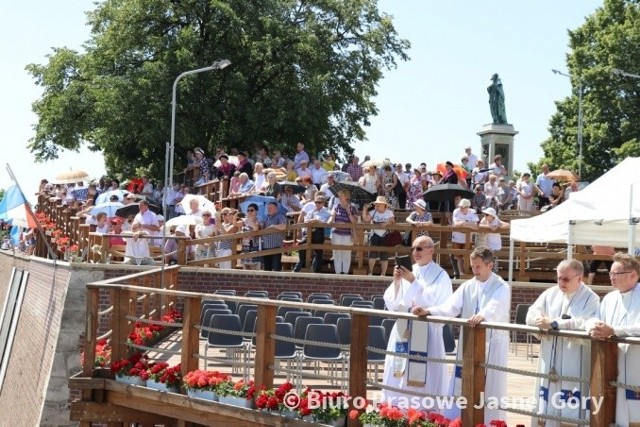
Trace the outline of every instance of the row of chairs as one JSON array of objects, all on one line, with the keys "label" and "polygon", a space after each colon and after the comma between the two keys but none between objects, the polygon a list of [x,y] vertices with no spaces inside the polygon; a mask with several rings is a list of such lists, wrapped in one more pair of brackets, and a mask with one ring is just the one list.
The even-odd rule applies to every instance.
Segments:
[{"label": "row of chairs", "polygon": [[[373,295],[369,301],[359,294],[344,293],[340,295],[338,305],[349,307],[352,303],[357,301],[362,302],[362,307],[369,307],[381,310],[385,308],[384,300],[382,295]],[[284,291],[277,295],[278,300],[298,302],[304,302],[303,293],[298,291]],[[308,295],[306,302],[314,303],[319,300],[333,300],[335,305],[336,302],[331,293],[321,292],[315,292]],[[269,293],[265,290],[254,290],[245,292],[244,297],[263,298],[269,298]],[[217,295],[237,296],[236,290],[218,290],[214,292]]]}]

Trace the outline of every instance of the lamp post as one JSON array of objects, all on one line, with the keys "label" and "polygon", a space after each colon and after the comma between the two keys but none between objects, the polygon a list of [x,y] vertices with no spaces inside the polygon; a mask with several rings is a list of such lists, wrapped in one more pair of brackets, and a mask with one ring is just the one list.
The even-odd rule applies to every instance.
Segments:
[{"label": "lamp post", "polygon": [[172,109],[171,132],[170,144],[168,156],[168,179],[165,178],[166,186],[165,184],[165,189],[173,187],[174,154],[175,142],[175,128],[177,99],[177,86],[179,81],[185,76],[215,70],[220,70],[225,68],[232,63],[228,59],[216,60],[211,66],[184,72],[175,79],[172,92]]},{"label": "lamp post", "polygon": [[611,68],[611,73],[618,76],[623,77],[628,77],[633,78],[640,79],[640,75],[629,73],[626,72],[620,69],[614,68],[612,70]]},{"label": "lamp post", "polygon": [[[582,83],[579,79],[578,84],[578,93],[579,97],[578,116],[577,136],[577,140],[579,148],[578,163],[578,176],[581,180],[581,174],[583,154],[583,96]],[[569,74],[564,73],[556,69],[550,70],[555,74],[561,75],[570,79],[573,77]]]}]

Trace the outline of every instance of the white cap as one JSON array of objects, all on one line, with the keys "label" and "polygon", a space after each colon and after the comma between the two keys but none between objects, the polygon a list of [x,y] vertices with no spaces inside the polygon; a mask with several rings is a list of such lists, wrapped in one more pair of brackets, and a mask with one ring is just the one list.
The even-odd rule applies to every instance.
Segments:
[{"label": "white cap", "polygon": [[175,230],[176,233],[180,232],[186,235],[187,233],[188,226],[184,224],[180,224],[182,225],[178,225]]},{"label": "white cap", "polygon": [[459,203],[458,202],[458,207],[464,208],[465,207],[469,207],[471,206],[471,202],[467,199],[461,199]]}]

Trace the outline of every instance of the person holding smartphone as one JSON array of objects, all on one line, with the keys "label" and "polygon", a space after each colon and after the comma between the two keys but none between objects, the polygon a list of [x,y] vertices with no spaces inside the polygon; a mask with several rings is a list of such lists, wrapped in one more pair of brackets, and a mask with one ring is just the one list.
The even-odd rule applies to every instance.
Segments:
[{"label": "person holding smartphone", "polygon": [[[425,353],[434,358],[445,358],[445,351],[443,337],[443,323],[413,322],[410,329],[405,319],[398,319],[391,332],[387,350],[398,353],[394,356],[386,355],[383,381],[385,385],[405,390],[436,395],[445,395],[449,384],[449,377],[446,365],[438,363],[408,360],[407,353],[412,352]],[[433,261],[434,243],[429,236],[419,236],[412,244],[412,256],[415,263],[409,268],[398,264],[394,269],[393,281],[386,290],[384,296],[386,306],[390,311],[408,312],[415,306],[428,306],[441,304],[453,293],[451,280],[445,270]],[[405,394],[383,389],[383,401],[393,406],[410,405],[411,394]],[[427,410],[439,410],[439,408],[413,408]]]}]

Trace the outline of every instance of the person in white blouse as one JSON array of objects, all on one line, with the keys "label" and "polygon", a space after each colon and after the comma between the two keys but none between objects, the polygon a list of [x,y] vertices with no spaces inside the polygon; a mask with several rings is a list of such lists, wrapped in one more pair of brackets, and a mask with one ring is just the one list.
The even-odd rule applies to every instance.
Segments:
[{"label": "person in white blouse", "polygon": [[[640,277],[640,262],[631,254],[617,253],[613,258],[613,263],[609,274],[612,286],[615,290],[607,294],[601,302],[598,315],[586,323],[585,328],[592,337],[601,340],[617,336],[622,337],[635,337],[640,336],[640,285],[638,281]],[[615,419],[616,425],[635,427],[640,426],[640,393],[632,389],[618,387],[616,398],[616,412]],[[625,344],[621,342],[618,346],[618,382],[636,387],[640,386],[640,371],[637,364],[640,359],[640,345]]]}]

